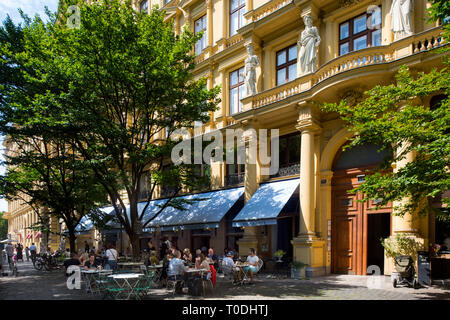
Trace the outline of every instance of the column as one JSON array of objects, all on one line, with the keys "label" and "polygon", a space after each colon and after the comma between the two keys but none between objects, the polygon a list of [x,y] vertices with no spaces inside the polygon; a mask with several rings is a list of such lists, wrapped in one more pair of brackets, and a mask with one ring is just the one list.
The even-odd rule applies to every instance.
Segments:
[{"label": "column", "polygon": [[300,178],[300,186],[299,190],[300,204],[300,216],[299,235],[292,240],[294,251],[294,260],[302,263],[307,264],[306,273],[307,277],[317,276],[325,274],[326,266],[326,244],[325,240],[317,237],[315,226],[316,200],[316,179],[317,165],[315,159],[315,143],[316,135],[320,134],[322,130],[318,118],[318,111],[310,101],[305,101],[298,104],[299,117],[296,128],[301,132]]},{"label": "column", "polygon": [[[428,221],[429,217],[428,215],[420,217],[417,212],[408,212],[401,216],[395,214],[399,212],[399,207],[405,204],[408,200],[408,197],[402,200],[393,202],[392,227],[391,241],[395,241],[396,237],[400,234],[412,239],[420,245],[421,244],[426,250],[428,245]],[[414,152],[410,152],[405,155],[405,157],[395,163],[394,172],[398,171],[414,160],[415,156]],[[384,273],[388,275],[395,270],[392,259],[385,257]],[[401,102],[400,111],[406,103],[421,104],[421,100],[418,98],[413,98],[408,101]],[[398,154],[402,153],[409,145],[405,143],[394,151]],[[424,199],[424,205],[428,205],[426,199]]]},{"label": "column", "polygon": [[[207,22],[207,41],[209,49],[210,50],[212,49],[213,45],[213,19],[212,0],[208,0],[206,1],[207,13]],[[210,53],[211,55],[211,50]]]},{"label": "column", "polygon": [[[245,204],[250,199],[259,187],[258,180],[257,150],[252,152],[252,145],[257,143],[257,136],[253,135],[247,135],[244,137],[245,141],[246,154],[245,163],[245,176],[244,180]],[[260,228],[257,226],[245,227],[244,237],[239,240],[239,255],[247,255],[250,248],[254,248],[258,252],[258,232]],[[252,123],[246,121],[243,125],[244,135],[250,130],[255,129]]]}]

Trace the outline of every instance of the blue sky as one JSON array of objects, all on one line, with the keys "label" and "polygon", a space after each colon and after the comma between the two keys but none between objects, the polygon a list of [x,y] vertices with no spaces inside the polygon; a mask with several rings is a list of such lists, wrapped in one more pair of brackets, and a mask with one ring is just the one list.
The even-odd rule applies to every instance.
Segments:
[{"label": "blue sky", "polygon": [[42,17],[46,17],[44,7],[46,6],[52,11],[57,11],[58,0],[0,0],[0,21],[3,21],[6,17],[8,13],[15,23],[22,21],[18,10],[20,8],[27,14],[32,17],[37,13]]},{"label": "blue sky", "polygon": [[[36,13],[45,19],[45,5],[52,11],[57,11],[58,0],[0,0],[0,21],[3,21],[6,17],[9,14],[12,19],[15,23],[21,22],[22,20],[18,11],[19,7],[27,14],[32,17],[34,17]],[[7,203],[4,199],[0,199],[0,211],[8,211]],[[1,149],[0,154],[0,158],[2,158],[3,152],[2,143],[3,145],[3,137],[0,137],[0,143]],[[0,174],[3,174],[5,169],[4,167],[0,167]]]}]

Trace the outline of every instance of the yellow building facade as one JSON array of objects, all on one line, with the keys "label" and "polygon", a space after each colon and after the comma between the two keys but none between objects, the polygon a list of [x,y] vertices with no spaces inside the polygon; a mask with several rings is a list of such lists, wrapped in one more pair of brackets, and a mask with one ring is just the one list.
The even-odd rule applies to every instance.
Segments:
[{"label": "yellow building facade", "polygon": [[[389,274],[392,266],[380,250],[379,237],[393,237],[401,232],[416,238],[427,248],[434,235],[434,226],[430,217],[422,218],[411,215],[403,217],[392,216],[393,205],[375,212],[376,200],[365,203],[356,202],[363,196],[346,192],[363,181],[364,171],[377,163],[376,154],[370,147],[343,156],[342,147],[352,135],[336,115],[322,113],[316,106],[322,102],[337,102],[345,98],[350,104],[359,100],[363,92],[375,86],[393,83],[396,71],[405,63],[414,73],[442,67],[441,56],[428,51],[434,48],[445,45],[439,24],[427,24],[428,17],[426,11],[430,4],[426,1],[407,1],[403,4],[390,0],[342,0],[338,1],[318,0],[233,0],[145,1],[134,2],[137,10],[145,11],[156,5],[166,10],[168,21],[173,20],[176,33],[186,27],[195,32],[204,31],[204,36],[195,47],[197,58],[196,77],[207,77],[209,89],[219,84],[222,88],[220,109],[211,114],[210,122],[194,128],[194,134],[227,129],[279,129],[280,137],[288,146],[280,174],[273,176],[262,175],[260,161],[252,165],[248,151],[245,168],[232,168],[222,162],[211,165],[212,188],[223,188],[238,185],[244,186],[246,203],[263,183],[299,177],[299,206],[290,224],[288,250],[294,261],[299,261],[308,265],[307,273],[314,276],[329,273],[365,274],[369,265],[379,265],[382,272]],[[257,248],[258,255],[269,258],[278,248],[273,226],[247,226],[242,238],[238,241],[240,254],[245,255],[250,247]],[[305,19],[308,15],[320,37],[312,72],[302,72],[300,55]],[[243,76],[247,45],[252,45],[260,63],[256,67],[256,93],[246,96]],[[418,102],[428,106],[433,96]],[[405,30],[398,31],[400,19],[406,25]],[[406,164],[398,163],[397,168]]]},{"label": "yellow building facade", "polygon": [[[219,84],[222,88],[219,108],[210,114],[210,122],[196,125],[192,133],[199,135],[218,130],[223,132],[227,129],[278,129],[280,137],[280,169],[277,175],[263,175],[264,166],[259,158],[254,163],[248,147],[252,141],[246,140],[246,160],[244,165],[211,164],[211,186],[212,190],[243,187],[244,206],[264,184],[298,179],[298,186],[290,200],[293,204],[284,216],[278,216],[275,224],[246,226],[232,230],[222,221],[206,244],[204,233],[191,231],[172,232],[170,238],[177,239],[179,248],[189,247],[197,248],[203,245],[215,246],[217,252],[238,245],[240,255],[246,255],[249,248],[255,248],[259,257],[270,259],[278,249],[284,250],[293,260],[308,264],[307,275],[315,276],[331,273],[364,274],[370,265],[378,265],[383,273],[389,274],[392,266],[380,249],[379,237],[394,237],[398,234],[407,234],[422,241],[425,247],[434,240],[434,225],[431,217],[420,218],[413,215],[398,218],[392,215],[392,205],[375,211],[376,200],[363,203],[357,201],[363,195],[347,193],[364,180],[365,169],[374,167],[380,160],[373,146],[345,153],[342,148],[351,136],[337,115],[322,113],[317,105],[326,102],[337,102],[345,98],[350,104],[359,100],[363,92],[375,86],[393,83],[395,74],[404,63],[415,73],[442,67],[441,55],[428,52],[434,48],[446,45],[441,37],[442,29],[438,24],[426,24],[428,1],[418,0],[413,2],[409,15],[410,31],[400,35],[393,32],[392,19],[395,0],[312,0],[191,0],[185,1],[137,0],[132,3],[136,10],[149,11],[155,4],[166,11],[166,21],[173,21],[176,33],[186,27],[195,32],[204,31],[203,37],[194,48],[197,55],[196,78],[206,77],[209,89]],[[320,38],[315,54],[312,72],[305,73],[301,66],[302,33],[307,19],[311,20]],[[34,218],[28,207],[10,201],[8,216],[10,223],[10,233],[22,231]],[[256,68],[256,93],[246,96],[243,76],[248,45],[252,45],[259,62]],[[98,245],[99,234],[85,237],[93,246],[92,239]],[[428,106],[433,96],[418,102]],[[394,169],[405,165],[406,159]]]}]

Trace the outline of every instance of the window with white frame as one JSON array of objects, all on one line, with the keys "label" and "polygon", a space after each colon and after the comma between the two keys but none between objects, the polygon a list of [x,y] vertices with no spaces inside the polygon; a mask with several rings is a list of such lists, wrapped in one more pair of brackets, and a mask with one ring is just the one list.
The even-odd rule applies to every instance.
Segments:
[{"label": "window with white frame", "polygon": [[381,7],[376,7],[377,9],[357,16],[344,22],[339,25],[339,55],[341,55],[354,51],[360,50],[368,47],[379,46],[381,45],[382,36],[381,29],[382,24]]},{"label": "window with white frame", "polygon": [[234,114],[242,111],[242,102],[240,101],[243,97],[244,87],[244,77],[243,79],[244,68],[240,68],[230,73],[229,78],[229,84],[230,84],[229,88],[230,110],[230,114]]},{"label": "window with white frame", "polygon": [[195,46],[195,54],[199,54],[206,48],[207,44],[207,31],[206,33],[207,27],[207,22],[206,15],[205,15],[200,18],[196,20],[195,19],[194,28],[194,33],[196,34],[200,34],[198,33],[203,32],[202,38],[198,40]]},{"label": "window with white frame", "polygon": [[243,27],[245,23],[244,19],[245,7],[245,0],[230,0],[230,36],[237,34],[237,30],[242,27]]}]

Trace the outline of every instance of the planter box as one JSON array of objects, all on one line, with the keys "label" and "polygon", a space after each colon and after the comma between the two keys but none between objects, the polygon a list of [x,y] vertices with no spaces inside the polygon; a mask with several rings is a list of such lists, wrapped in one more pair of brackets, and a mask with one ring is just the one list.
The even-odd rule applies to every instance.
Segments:
[{"label": "planter box", "polygon": [[294,279],[304,279],[305,277],[305,267],[301,267],[303,268],[291,268],[291,278]]}]

